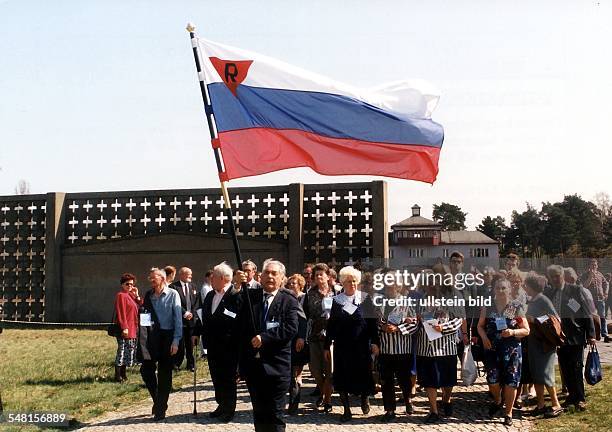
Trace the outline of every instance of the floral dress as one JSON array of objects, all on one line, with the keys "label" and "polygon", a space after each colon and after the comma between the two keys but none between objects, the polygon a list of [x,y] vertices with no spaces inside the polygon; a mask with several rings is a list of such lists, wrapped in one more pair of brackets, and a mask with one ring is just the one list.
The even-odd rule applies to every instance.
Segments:
[{"label": "floral dress", "polygon": [[503,338],[501,335],[503,329],[518,329],[521,322],[524,318],[524,309],[515,303],[508,303],[502,312],[497,312],[494,301],[492,306],[487,307],[486,313],[485,330],[486,334],[492,345],[492,350],[485,350],[485,355],[484,362],[487,374],[487,380],[488,384],[495,384],[506,385],[517,388],[521,379],[522,357],[521,341],[514,336]]}]

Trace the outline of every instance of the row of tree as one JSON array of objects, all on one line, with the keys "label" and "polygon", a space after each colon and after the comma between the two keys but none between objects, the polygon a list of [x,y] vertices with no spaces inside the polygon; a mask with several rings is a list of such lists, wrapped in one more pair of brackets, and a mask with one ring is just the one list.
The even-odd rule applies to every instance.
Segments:
[{"label": "row of tree", "polygon": [[[612,256],[612,203],[608,194],[603,192],[597,194],[593,202],[584,200],[579,195],[568,195],[560,202],[544,202],[539,210],[528,203],[525,212],[513,211],[508,225],[502,216],[486,216],[478,226],[477,230],[500,242],[500,252],[502,256],[510,252],[516,252],[525,257],[539,257],[572,256],[595,257]],[[464,230],[466,213],[458,206],[447,203],[433,206],[433,219],[447,230]]]}]

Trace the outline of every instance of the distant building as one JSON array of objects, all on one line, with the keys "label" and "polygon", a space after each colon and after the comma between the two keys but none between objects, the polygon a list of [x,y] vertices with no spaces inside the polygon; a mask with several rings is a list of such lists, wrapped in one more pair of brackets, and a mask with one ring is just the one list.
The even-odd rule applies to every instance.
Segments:
[{"label": "distant building", "polygon": [[391,226],[392,231],[389,235],[389,243],[390,247],[389,256],[394,266],[399,267],[422,265],[430,265],[438,261],[448,263],[451,252],[458,251],[464,255],[466,264],[476,266],[480,269],[486,265],[499,267],[499,243],[495,240],[478,231],[463,230],[459,231],[444,231],[439,223],[421,216],[419,206],[415,204],[412,208],[412,216],[398,223]]}]

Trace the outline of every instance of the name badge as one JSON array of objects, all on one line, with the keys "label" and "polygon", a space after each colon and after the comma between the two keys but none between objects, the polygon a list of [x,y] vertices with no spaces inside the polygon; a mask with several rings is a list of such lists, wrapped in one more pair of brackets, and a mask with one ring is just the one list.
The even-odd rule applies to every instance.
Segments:
[{"label": "name badge", "polygon": [[575,313],[580,309],[580,305],[575,299],[571,298],[568,302],[568,307]]},{"label": "name badge", "polygon": [[266,325],[266,330],[270,330],[279,327],[279,322],[271,321],[273,322],[267,322]]},{"label": "name badge", "polygon": [[331,310],[333,301],[333,298],[331,297],[327,297],[323,298],[323,309],[326,310]]},{"label": "name badge", "polygon": [[506,329],[507,329],[507,325],[506,318],[504,317],[497,317],[495,320],[496,325],[496,329],[499,331]]},{"label": "name badge", "polygon": [[350,315],[351,315],[357,310],[357,306],[352,303],[348,302],[344,305],[343,310],[346,312]]},{"label": "name badge", "polygon": [[548,315],[544,315],[537,317],[537,319],[540,323],[544,323],[545,322],[549,319]]},{"label": "name badge", "polygon": [[145,326],[147,327],[152,326],[151,314],[149,313],[141,313],[140,316],[140,324],[141,326]]},{"label": "name badge", "polygon": [[232,318],[236,318],[236,313],[229,310],[225,308],[223,312],[223,314]]}]

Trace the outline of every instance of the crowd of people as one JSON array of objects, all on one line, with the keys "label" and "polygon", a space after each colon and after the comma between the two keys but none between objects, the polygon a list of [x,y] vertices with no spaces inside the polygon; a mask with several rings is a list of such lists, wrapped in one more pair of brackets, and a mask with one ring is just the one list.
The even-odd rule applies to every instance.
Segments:
[{"label": "crowd of people", "polygon": [[[231,422],[236,409],[237,381],[245,379],[253,409],[255,430],[284,430],[286,417],[297,414],[302,400],[302,373],[306,364],[316,384],[315,405],[324,413],[333,415],[332,392],[340,394],[342,423],[352,420],[350,396],[357,395],[363,415],[370,413],[370,398],[381,390],[384,409],[380,422],[391,422],[397,418],[396,386],[400,388],[406,416],[414,413],[412,402],[418,388],[426,393],[430,407],[425,423],[436,423],[453,414],[453,392],[464,351],[469,346],[475,360],[483,363],[491,401],[487,414],[511,426],[513,408],[521,409],[531,393],[535,391],[535,408],[524,413],[533,416],[557,417],[571,404],[577,410],[586,410],[583,370],[584,350],[600,337],[609,342],[605,318],[608,308],[610,277],[600,273],[595,259],[580,278],[573,269],[551,264],[544,275],[520,270],[520,257],[510,253],[503,269],[469,270],[480,275],[483,283],[455,286],[441,282],[443,278],[424,278],[417,288],[388,282],[381,291],[372,287],[373,274],[348,265],[337,272],[323,263],[307,264],[301,274],[287,275],[284,264],[271,258],[263,263],[260,274],[255,263],[247,259],[237,271],[222,262],[206,273],[203,286],[195,286],[190,268],[152,268],[149,274],[150,289],[141,299],[134,275],[122,274],[115,302],[117,321],[123,333],[117,338],[116,381],[126,380],[125,368],[137,364],[153,401],[152,413],[156,421],[164,419],[174,370],[180,368],[185,358],[188,370],[195,368],[194,352],[207,359],[218,406],[209,416],[221,422]],[[463,274],[464,256],[453,251],[448,264],[439,263],[420,273],[434,275]],[[554,365],[559,364],[565,401],[559,402]],[[374,273],[393,274],[396,269],[381,268]],[[552,405],[545,406],[545,389]]]}]

